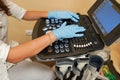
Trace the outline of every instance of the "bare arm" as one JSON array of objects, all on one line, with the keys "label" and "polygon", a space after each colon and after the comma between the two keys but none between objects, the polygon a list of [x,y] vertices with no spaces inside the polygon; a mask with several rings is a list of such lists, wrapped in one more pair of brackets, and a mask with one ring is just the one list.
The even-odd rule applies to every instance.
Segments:
[{"label": "bare arm", "polygon": [[48,17],[48,11],[27,11],[24,16],[23,19],[26,20],[36,20],[43,17]]},{"label": "bare arm", "polygon": [[52,44],[56,39],[56,38],[52,32],[50,32],[48,37],[48,35],[43,35],[43,36],[38,38],[25,43],[18,46],[10,49],[7,60],[9,62],[15,63],[20,61],[26,58],[33,56],[37,54],[49,45],[50,45],[50,44],[52,40]]}]

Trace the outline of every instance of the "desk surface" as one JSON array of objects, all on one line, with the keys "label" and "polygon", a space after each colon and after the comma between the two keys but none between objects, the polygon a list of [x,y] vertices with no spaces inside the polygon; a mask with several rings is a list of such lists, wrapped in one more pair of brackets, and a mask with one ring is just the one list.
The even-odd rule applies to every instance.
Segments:
[{"label": "desk surface", "polygon": [[111,60],[113,60],[113,64],[117,72],[120,73],[120,41],[118,42],[117,42],[110,46],[111,50],[110,56],[111,54]]}]

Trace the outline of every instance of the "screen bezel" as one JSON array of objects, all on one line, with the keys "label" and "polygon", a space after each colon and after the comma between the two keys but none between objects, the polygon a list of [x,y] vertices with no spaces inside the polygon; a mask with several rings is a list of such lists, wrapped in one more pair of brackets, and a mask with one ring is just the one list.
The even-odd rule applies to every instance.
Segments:
[{"label": "screen bezel", "polygon": [[[120,37],[120,24],[113,29],[109,34],[105,35],[104,35],[97,25],[93,17],[92,16],[92,15],[97,8],[104,0],[97,0],[93,5],[88,11],[87,14],[88,12],[89,17],[93,24],[95,29],[98,33],[102,39],[104,43],[108,46],[109,46]],[[116,0],[110,0],[119,10],[120,8],[120,4],[117,3]]]}]

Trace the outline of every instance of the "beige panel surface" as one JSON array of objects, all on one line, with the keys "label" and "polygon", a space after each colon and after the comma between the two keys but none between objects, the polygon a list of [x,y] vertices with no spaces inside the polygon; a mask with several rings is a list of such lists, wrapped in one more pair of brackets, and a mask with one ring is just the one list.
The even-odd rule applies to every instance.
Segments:
[{"label": "beige panel surface", "polygon": [[117,42],[110,46],[111,50],[110,56],[111,54],[111,60],[113,60],[113,64],[116,70],[116,71],[120,73],[120,41]]}]

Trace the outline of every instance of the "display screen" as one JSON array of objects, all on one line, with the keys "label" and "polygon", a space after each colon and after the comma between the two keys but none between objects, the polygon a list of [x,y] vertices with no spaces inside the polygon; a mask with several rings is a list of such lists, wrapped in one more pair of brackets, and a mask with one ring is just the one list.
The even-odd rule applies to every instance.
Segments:
[{"label": "display screen", "polygon": [[114,4],[111,4],[113,3],[109,0],[105,0],[101,3],[103,4],[99,4],[101,5],[96,9],[92,15],[96,23],[100,29],[103,34],[106,35],[112,31],[116,26],[120,24],[120,12]]}]

